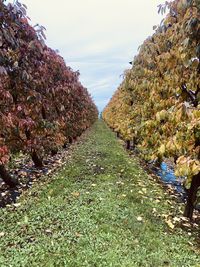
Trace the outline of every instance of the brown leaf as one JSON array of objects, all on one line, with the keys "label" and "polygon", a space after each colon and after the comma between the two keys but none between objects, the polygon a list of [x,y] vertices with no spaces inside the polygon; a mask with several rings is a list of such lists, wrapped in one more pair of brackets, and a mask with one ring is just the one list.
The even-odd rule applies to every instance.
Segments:
[{"label": "brown leaf", "polygon": [[79,197],[80,196],[80,192],[74,192],[70,194],[75,197]]}]

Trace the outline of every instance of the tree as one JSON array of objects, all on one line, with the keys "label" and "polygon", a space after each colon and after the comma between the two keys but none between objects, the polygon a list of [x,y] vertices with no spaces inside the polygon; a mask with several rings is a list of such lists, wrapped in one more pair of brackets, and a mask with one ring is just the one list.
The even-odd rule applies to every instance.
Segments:
[{"label": "tree", "polygon": [[200,170],[200,113],[199,109],[200,89],[199,77],[200,71],[200,29],[199,25],[200,17],[200,5],[199,1],[193,0],[189,1],[181,0],[176,0],[159,7],[159,12],[164,12],[168,8],[169,12],[159,26],[155,27],[155,33],[150,37],[146,39],[140,47],[139,53],[134,59],[131,70],[127,71],[123,82],[103,112],[103,116],[106,121],[111,127],[120,132],[124,139],[133,139],[137,148],[145,160],[153,160],[159,163],[166,157],[172,157],[176,165],[176,175],[185,176],[185,184],[188,194],[188,202],[186,206],[185,215],[191,219],[196,199],[196,194],[200,184],[199,174]]}]

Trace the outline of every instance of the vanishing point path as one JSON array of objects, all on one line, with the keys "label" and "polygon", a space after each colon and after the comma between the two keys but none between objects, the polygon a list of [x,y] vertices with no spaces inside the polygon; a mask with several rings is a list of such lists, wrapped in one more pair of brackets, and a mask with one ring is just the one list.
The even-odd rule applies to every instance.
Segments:
[{"label": "vanishing point path", "polygon": [[73,145],[65,166],[50,178],[45,178],[20,197],[17,205],[8,207],[0,210],[0,266],[26,267],[52,267],[56,266],[63,267],[132,267],[136,266],[147,267],[159,267],[164,266],[183,267],[200,266],[200,257],[199,250],[192,237],[185,231],[170,224],[170,212],[178,211],[179,207],[162,188],[139,167],[137,160],[130,157],[116,138],[103,122],[99,121],[82,136],[78,144]]}]

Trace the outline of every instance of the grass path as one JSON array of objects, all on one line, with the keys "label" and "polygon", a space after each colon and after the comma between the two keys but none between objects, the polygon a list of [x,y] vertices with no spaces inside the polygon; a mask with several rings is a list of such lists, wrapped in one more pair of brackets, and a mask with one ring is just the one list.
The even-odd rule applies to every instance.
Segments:
[{"label": "grass path", "polygon": [[147,267],[159,267],[164,266],[183,267],[200,266],[200,255],[197,248],[192,245],[193,239],[187,233],[177,228],[170,230],[166,223],[157,215],[169,213],[172,208],[174,212],[172,200],[162,190],[158,185],[153,183],[146,173],[140,168],[135,160],[130,158],[116,139],[114,134],[99,120],[83,138],[83,142],[76,146],[71,157],[63,168],[51,178],[51,181],[45,182],[41,185],[35,185],[19,199],[18,207],[10,207],[0,210],[0,266],[20,267],[24,266],[31,267],[37,266],[82,267],[132,267],[136,266]]}]

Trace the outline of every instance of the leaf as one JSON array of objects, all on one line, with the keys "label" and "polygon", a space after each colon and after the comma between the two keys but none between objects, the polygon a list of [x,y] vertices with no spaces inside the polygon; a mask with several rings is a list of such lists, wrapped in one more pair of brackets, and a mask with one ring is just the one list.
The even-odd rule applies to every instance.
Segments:
[{"label": "leaf", "polygon": [[14,203],[13,206],[17,208],[21,206],[21,203]]},{"label": "leaf", "polygon": [[142,222],[143,220],[144,219],[140,216],[139,216],[136,218],[138,222]]},{"label": "leaf", "polygon": [[184,39],[183,44],[185,48],[187,48],[190,42],[190,41],[189,37],[188,37]]},{"label": "leaf", "polygon": [[80,192],[74,192],[70,194],[75,197],[79,197],[80,196]]},{"label": "leaf", "polygon": [[168,225],[170,229],[174,229],[175,227],[175,226],[172,222],[172,221],[168,219],[169,220],[165,220],[166,224]]},{"label": "leaf", "polygon": [[46,229],[45,232],[50,235],[51,233],[52,235],[52,230],[50,229]]},{"label": "leaf", "polygon": [[78,239],[79,238],[82,236],[79,232],[76,232],[75,235]]},{"label": "leaf", "polygon": [[166,145],[162,144],[159,149],[160,150],[158,150],[161,155],[164,155],[165,151],[165,146]]},{"label": "leaf", "polygon": [[27,215],[25,215],[24,219],[24,223],[27,224],[28,224],[28,222],[29,220]]},{"label": "leaf", "polygon": [[200,171],[200,164],[196,163],[195,161],[192,166],[192,171],[193,175],[197,175]]},{"label": "leaf", "polygon": [[5,236],[5,233],[4,232],[0,232],[0,238]]}]

